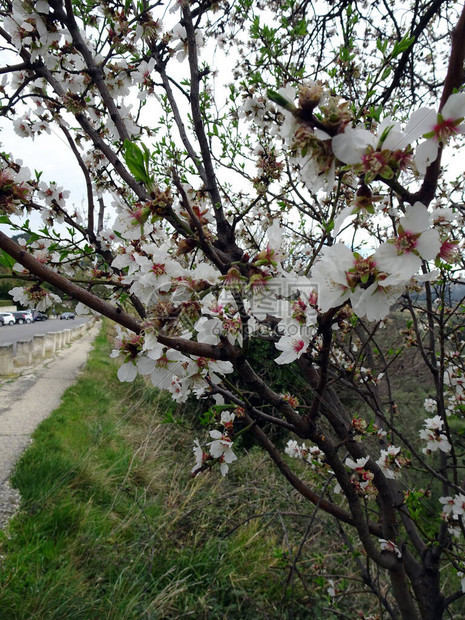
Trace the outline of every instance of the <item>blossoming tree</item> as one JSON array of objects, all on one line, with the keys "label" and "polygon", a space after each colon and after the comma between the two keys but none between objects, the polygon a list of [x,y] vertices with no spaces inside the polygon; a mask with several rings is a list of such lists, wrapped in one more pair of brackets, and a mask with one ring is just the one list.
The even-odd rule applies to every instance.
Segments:
[{"label": "blossoming tree", "polygon": [[[434,0],[405,3],[373,2],[364,7],[346,2],[162,1],[1,0],[3,59],[1,87],[2,114],[25,140],[55,129],[69,145],[86,187],[86,209],[73,206],[61,179],[50,181],[23,165],[19,152],[1,153],[0,222],[28,235],[22,246],[0,231],[1,259],[25,284],[10,291],[16,302],[43,310],[57,301],[50,285],[78,301],[77,311],[95,311],[118,323],[118,340],[112,356],[121,357],[120,381],[132,381],[140,373],[181,403],[194,396],[213,412],[209,437],[195,439],[193,476],[215,468],[224,476],[240,456],[240,435],[262,446],[291,485],[312,505],[335,518],[365,583],[385,617],[439,619],[465,593],[464,386],[463,300],[457,295],[463,266],[463,161],[454,170],[453,155],[465,130],[464,60],[465,56],[465,13],[457,2]],[[414,350],[425,394],[414,415],[397,407],[395,387],[403,355],[410,364]],[[381,330],[402,320],[405,327],[392,347]],[[288,368],[285,390],[273,369]],[[30,229],[31,213],[42,218],[41,228]]]}]

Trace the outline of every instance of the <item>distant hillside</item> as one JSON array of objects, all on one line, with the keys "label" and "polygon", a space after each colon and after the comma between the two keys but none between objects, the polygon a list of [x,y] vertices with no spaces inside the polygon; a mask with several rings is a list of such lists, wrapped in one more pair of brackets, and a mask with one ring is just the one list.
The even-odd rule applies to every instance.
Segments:
[{"label": "distant hillside", "polygon": [[[455,284],[450,284],[447,289],[446,296],[446,301],[447,305],[454,305],[465,299],[465,283],[457,283]],[[412,298],[416,301],[423,301],[426,299],[426,295],[423,291],[422,293],[416,295],[412,294]],[[435,289],[433,285],[433,298],[436,300],[437,294]]]}]

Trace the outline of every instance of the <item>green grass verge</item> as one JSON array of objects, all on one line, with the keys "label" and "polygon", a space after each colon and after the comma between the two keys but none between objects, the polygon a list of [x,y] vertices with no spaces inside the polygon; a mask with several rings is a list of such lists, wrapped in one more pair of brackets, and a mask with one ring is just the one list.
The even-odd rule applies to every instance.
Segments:
[{"label": "green grass verge", "polygon": [[[321,557],[317,566],[303,552],[294,568],[317,574],[307,585],[288,570],[312,509],[293,493],[258,449],[251,449],[237,462],[225,480],[215,470],[192,480],[190,473],[193,434],[187,418],[181,417],[181,424],[163,424],[167,412],[178,414],[171,402],[140,382],[122,385],[116,378],[116,365],[109,357],[110,346],[106,326],[98,337],[83,374],[66,393],[59,408],[35,431],[33,444],[21,457],[12,481],[22,495],[22,508],[0,536],[0,619],[89,619],[174,618],[255,618],[310,617],[335,618],[329,608],[325,582],[318,576],[325,560]],[[334,533],[316,520],[304,547],[317,538],[319,546]],[[340,565],[346,567],[347,555],[340,553]]]}]

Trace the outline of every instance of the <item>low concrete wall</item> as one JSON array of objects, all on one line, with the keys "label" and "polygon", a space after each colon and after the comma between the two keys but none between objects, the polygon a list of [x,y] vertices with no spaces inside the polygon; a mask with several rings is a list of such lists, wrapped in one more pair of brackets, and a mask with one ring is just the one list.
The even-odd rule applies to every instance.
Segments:
[{"label": "low concrete wall", "polygon": [[0,345],[0,376],[7,376],[17,374],[19,369],[29,366],[44,358],[52,355],[56,352],[64,348],[73,341],[81,337],[88,330],[89,330],[97,319],[93,317],[85,323],[75,327],[66,329],[58,332],[49,332],[45,334],[35,336],[31,339],[22,341],[17,341],[16,346],[16,356],[14,344],[10,344]]}]

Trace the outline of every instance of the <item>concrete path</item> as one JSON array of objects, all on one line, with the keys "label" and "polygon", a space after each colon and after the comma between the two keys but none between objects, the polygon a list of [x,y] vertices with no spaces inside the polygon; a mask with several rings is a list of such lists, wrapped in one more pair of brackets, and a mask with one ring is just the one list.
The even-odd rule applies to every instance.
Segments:
[{"label": "concrete path", "polygon": [[74,383],[78,373],[84,364],[93,342],[100,328],[99,321],[90,330],[68,347],[55,354],[50,360],[42,360],[40,366],[24,371],[24,375],[9,381],[3,381],[0,385],[0,530],[19,506],[19,493],[11,488],[8,481],[12,473],[16,462],[21,454],[31,441],[30,436],[40,422],[46,418],[60,403],[64,391]]}]

